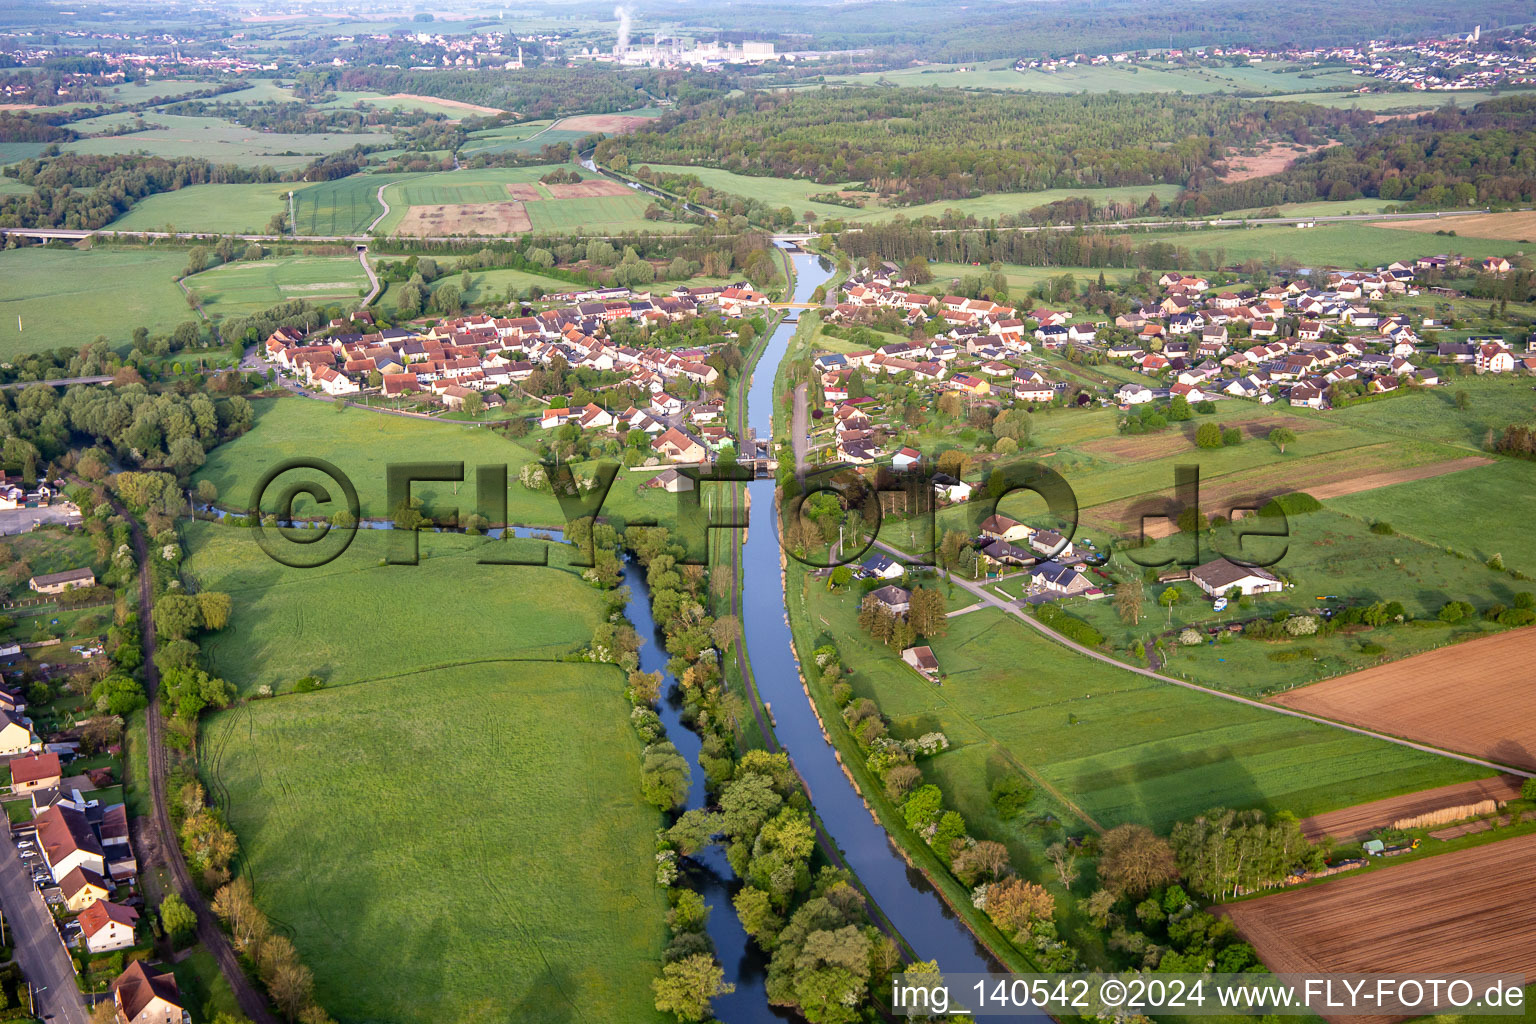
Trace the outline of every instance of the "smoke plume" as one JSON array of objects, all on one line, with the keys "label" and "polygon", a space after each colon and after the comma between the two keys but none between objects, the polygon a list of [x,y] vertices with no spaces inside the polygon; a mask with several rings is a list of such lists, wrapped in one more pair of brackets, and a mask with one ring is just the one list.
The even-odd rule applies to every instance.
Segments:
[{"label": "smoke plume", "polygon": [[619,22],[616,50],[622,51],[628,48],[630,39],[632,16],[628,6],[615,6],[614,15]]}]

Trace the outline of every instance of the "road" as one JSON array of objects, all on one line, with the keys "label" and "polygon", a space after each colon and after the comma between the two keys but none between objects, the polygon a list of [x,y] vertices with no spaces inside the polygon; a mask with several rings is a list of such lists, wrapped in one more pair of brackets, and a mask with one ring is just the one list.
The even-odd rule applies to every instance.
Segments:
[{"label": "road", "polygon": [[383,212],[368,225],[366,231],[370,236],[381,221],[389,215],[391,209],[384,197],[385,189],[396,182],[389,182],[379,186],[376,193],[376,198],[379,205],[383,208]]},{"label": "road", "polygon": [[107,383],[112,381],[113,377],[109,375],[98,375],[67,378],[50,379],[41,381],[21,381],[0,385],[0,390],[25,388],[37,384],[52,386],[65,386],[79,384]]},{"label": "road", "polygon": [[159,835],[158,845],[172,874],[175,889],[196,915],[198,940],[214,957],[236,997],[242,1012],[256,1024],[277,1024],[277,1020],[268,1009],[267,999],[246,975],[237,956],[208,903],[193,882],[169,815],[166,788],[168,761],[164,739],[164,726],[158,690],[160,677],[154,659],[157,645],[153,611],[153,589],[148,567],[148,545],[142,525],[112,495],[108,498],[130,526],[139,571],[139,621],[144,658],[144,686],[150,702],[146,712],[148,743],[148,764],[154,813],[152,822]]},{"label": "road", "polygon": [[[952,575],[950,580],[987,604],[1010,614],[1053,641],[1088,657],[1142,676],[1268,712],[1301,719],[1424,752],[1453,759],[1500,772],[1528,778],[1536,778],[1536,772],[1510,766],[1455,752],[1277,705],[1270,704],[1161,674],[1153,670],[1130,665],[1062,636],[1023,612],[1014,602],[1000,598],[980,584]],[[876,540],[875,545],[903,560],[910,559],[910,555],[887,543]]]},{"label": "road", "polygon": [[792,421],[792,442],[796,475],[803,485],[805,476],[809,429],[807,384],[801,383],[795,391]]},{"label": "road", "polygon": [[7,937],[14,945],[16,960],[36,993],[38,1016],[53,1015],[54,1020],[63,1024],[89,1024],[89,1014],[77,986],[70,958],[61,941],[52,917],[12,844],[8,833],[0,843],[0,902],[5,912]]},{"label": "road", "polygon": [[368,254],[365,247],[360,247],[358,253],[359,260],[368,278],[370,285],[370,290],[360,303],[360,308],[366,308],[377,296],[380,290],[380,284],[376,274],[368,259]]},{"label": "road", "polygon": [[[996,230],[1026,232],[1048,231],[1160,229],[1171,228],[1218,228],[1344,222],[1440,219],[1486,214],[1486,209],[1414,213],[1333,215],[1310,217],[1183,219],[1156,221],[1121,221],[1085,224],[1029,225]],[[371,235],[315,235],[237,234],[225,236],[204,232],[175,232],[6,228],[0,230],[0,235],[22,238],[78,240],[94,236],[111,239],[116,237],[214,241],[221,237],[260,242],[369,242]],[[464,236],[431,236],[414,240],[439,243],[465,242]],[[775,236],[790,241],[806,240],[817,236],[809,234]],[[519,239],[524,235],[476,236],[485,240]],[[695,232],[653,236],[660,238],[696,238]],[[976,230],[972,228],[934,229],[939,233]],[[860,225],[853,225],[845,230],[860,231]]]}]

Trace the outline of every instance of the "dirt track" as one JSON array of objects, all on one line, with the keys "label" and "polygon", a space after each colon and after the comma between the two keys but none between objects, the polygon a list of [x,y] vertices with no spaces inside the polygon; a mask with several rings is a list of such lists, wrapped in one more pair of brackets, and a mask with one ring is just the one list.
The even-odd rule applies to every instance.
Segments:
[{"label": "dirt track", "polygon": [[1490,464],[1495,460],[1477,456],[1470,456],[1463,458],[1392,471],[1365,474],[1349,479],[1343,479],[1313,487],[1307,492],[1320,500],[1339,497],[1394,484],[1431,478]]},{"label": "dirt track", "polygon": [[1530,669],[1536,654],[1536,627],[1526,627],[1416,655],[1390,664],[1360,671],[1269,698],[1269,702],[1522,768],[1536,769],[1536,680]]},{"label": "dirt track", "polygon": [[[1536,834],[1520,837],[1215,909],[1232,919],[1272,971],[1302,973],[1355,972],[1441,976],[1456,972],[1505,972],[1536,976],[1536,884],[1529,867],[1536,854]],[[1407,1017],[1353,1016],[1326,1019],[1355,1024],[1382,1024]]]},{"label": "dirt track", "polygon": [[1523,780],[1515,776],[1501,775],[1493,778],[1449,785],[1353,806],[1304,819],[1300,825],[1308,838],[1315,841],[1327,834],[1343,841],[1362,838],[1375,829],[1389,826],[1392,822],[1444,809],[1474,804],[1487,799],[1505,801],[1518,798]]}]

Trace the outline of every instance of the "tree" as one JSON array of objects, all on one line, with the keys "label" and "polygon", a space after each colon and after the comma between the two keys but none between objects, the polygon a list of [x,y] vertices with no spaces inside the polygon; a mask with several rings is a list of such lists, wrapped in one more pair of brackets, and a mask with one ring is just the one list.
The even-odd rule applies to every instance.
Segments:
[{"label": "tree", "polygon": [[460,288],[450,281],[439,286],[432,294],[432,305],[441,313],[448,316],[456,315],[463,309],[463,294]]},{"label": "tree", "polygon": [[1193,417],[1193,412],[1186,397],[1182,395],[1174,395],[1170,401],[1167,417],[1169,421],[1187,421]]},{"label": "tree", "polygon": [[202,616],[197,598],[184,594],[170,594],[158,599],[154,609],[154,621],[158,635],[179,639],[184,639],[193,634],[202,624]]},{"label": "tree", "polygon": [[1457,409],[1464,412],[1469,409],[1471,403],[1469,394],[1465,390],[1459,389],[1454,392],[1454,402]]},{"label": "tree", "polygon": [[1171,627],[1171,608],[1183,599],[1182,591],[1177,585],[1166,587],[1158,596],[1158,603],[1167,609],[1167,623]]},{"label": "tree", "polygon": [[1198,447],[1206,449],[1220,448],[1223,444],[1222,432],[1220,427],[1216,422],[1207,422],[1201,423],[1196,432],[1196,443]]},{"label": "tree", "polygon": [[985,898],[985,912],[1004,933],[1014,937],[1027,931],[1036,921],[1049,920],[1054,916],[1055,900],[1043,886],[1016,878],[989,885]]},{"label": "tree", "polygon": [[286,960],[277,964],[267,976],[264,971],[264,978],[269,993],[276,1007],[292,1022],[311,1002],[313,991],[313,978],[310,969],[295,960]]},{"label": "tree", "polygon": [[213,505],[218,499],[218,488],[211,480],[205,479],[198,482],[196,492],[199,501],[206,505]]},{"label": "tree", "polygon": [[710,954],[699,953],[664,965],[661,976],[652,980],[656,1009],[661,1012],[670,1012],[683,1024],[702,1021],[709,1017],[711,1000],[717,996],[731,993],[736,989],[733,984],[725,982],[723,970]]},{"label": "tree", "polygon": [[1056,872],[1058,879],[1065,888],[1070,889],[1079,875],[1079,870],[1076,863],[1078,854],[1076,848],[1065,843],[1057,842],[1047,848],[1046,855]]},{"label": "tree", "polygon": [[1268,439],[1283,455],[1287,445],[1295,442],[1296,436],[1293,431],[1285,427],[1276,427],[1269,432]]},{"label": "tree", "polygon": [[1143,612],[1145,592],[1142,582],[1139,578],[1133,577],[1118,584],[1115,589],[1114,600],[1114,607],[1122,622],[1132,625],[1137,625]]},{"label": "tree", "polygon": [[741,634],[741,624],[740,619],[733,615],[723,615],[715,620],[710,630],[711,637],[716,647],[725,652],[729,652]]},{"label": "tree", "polygon": [[162,927],[171,940],[173,945],[179,945],[196,930],[196,915],[176,892],[171,892],[162,902],[159,910]]},{"label": "tree", "polygon": [[680,806],[687,796],[689,783],[689,765],[671,742],[663,741],[647,747],[643,755],[641,783],[643,798],[664,811]]},{"label": "tree", "polygon": [[1143,825],[1129,823],[1114,827],[1101,838],[1098,876],[1105,885],[1115,890],[1139,897],[1159,886],[1176,879],[1178,874],[1174,853],[1169,844]]}]

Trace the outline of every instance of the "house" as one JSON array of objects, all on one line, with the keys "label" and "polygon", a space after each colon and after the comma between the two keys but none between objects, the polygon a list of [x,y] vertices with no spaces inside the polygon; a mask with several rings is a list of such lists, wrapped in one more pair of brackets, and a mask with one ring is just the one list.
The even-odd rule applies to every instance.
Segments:
[{"label": "house", "polygon": [[889,580],[897,579],[904,575],[905,569],[903,565],[887,555],[877,554],[872,556],[859,566],[860,574],[866,578]]},{"label": "house", "polygon": [[935,493],[943,501],[957,503],[968,501],[973,489],[971,484],[940,475],[935,477],[934,484]]},{"label": "house", "polygon": [[38,843],[55,880],[59,880],[76,868],[86,868],[100,876],[106,873],[105,859],[99,840],[91,828],[84,813],[66,804],[60,803],[49,808],[35,817]]},{"label": "house", "polygon": [[1484,273],[1499,274],[1506,274],[1511,268],[1511,264],[1506,258],[1500,257],[1490,257],[1480,261],[1479,267]]},{"label": "house", "polygon": [[1033,532],[1028,541],[1031,548],[1048,558],[1071,558],[1074,553],[1074,549],[1070,541],[1056,531],[1045,529]]},{"label": "house", "polygon": [[106,881],[100,874],[85,868],[77,867],[67,873],[57,881],[66,906],[71,912],[80,912],[108,897],[110,890]]},{"label": "house", "polygon": [[1515,369],[1514,358],[1510,351],[1500,343],[1485,343],[1478,347],[1475,361],[1476,371],[1480,373],[1488,372],[1495,373],[1511,372]]},{"label": "house", "polygon": [[1045,561],[1036,566],[1032,574],[1034,582],[1048,591],[1066,596],[1078,596],[1096,588],[1076,566],[1066,566],[1053,561]]},{"label": "house", "polygon": [[1283,585],[1278,578],[1261,568],[1252,568],[1238,565],[1225,558],[1220,558],[1190,570],[1190,579],[1202,590],[1213,597],[1223,596],[1235,587],[1242,595],[1277,592],[1283,589]]},{"label": "house", "polygon": [[13,756],[31,749],[37,741],[30,728],[11,711],[0,711],[0,756]]},{"label": "house", "polygon": [[982,536],[994,540],[1008,541],[1027,540],[1034,532],[1032,528],[1006,516],[995,514],[982,521],[979,528]]},{"label": "house", "polygon": [[396,397],[421,390],[418,376],[413,373],[395,373],[382,376],[382,393],[387,397]]},{"label": "house", "polygon": [[171,973],[153,973],[140,961],[134,961],[112,984],[113,1002],[119,1024],[183,1024],[190,1019],[190,1014],[183,1009],[176,980]]},{"label": "house", "polygon": [[895,585],[888,585],[871,592],[868,597],[873,599],[886,611],[897,616],[905,616],[910,609],[910,591]]},{"label": "house", "polygon": [[86,567],[35,576],[29,580],[29,588],[38,593],[48,595],[56,595],[77,587],[93,587],[96,581],[93,571]]},{"label": "house", "polygon": [[58,755],[53,753],[46,753],[25,757],[20,757],[10,761],[10,767],[13,793],[21,794],[34,790],[59,786],[62,777]]},{"label": "house", "polygon": [[131,907],[115,904],[105,900],[98,900],[82,912],[78,919],[87,949],[93,954],[131,947],[135,944],[134,926],[140,914]]},{"label": "house", "polygon": [[675,463],[697,464],[705,462],[708,454],[705,446],[674,427],[668,429],[653,440],[650,447],[659,455]]},{"label": "house", "polygon": [[926,646],[906,648],[901,655],[902,660],[921,675],[931,680],[939,673],[939,665],[930,647]]},{"label": "house", "polygon": [[669,468],[657,474],[640,486],[644,489],[660,489],[673,494],[694,490],[694,482],[689,477],[675,469]]},{"label": "house", "polygon": [[909,447],[903,447],[895,453],[892,459],[892,469],[898,472],[905,472],[915,467],[921,462],[922,456],[920,452]]},{"label": "house", "polygon": [[1127,406],[1151,403],[1155,397],[1151,389],[1143,385],[1132,383],[1128,383],[1121,386],[1115,394],[1119,404]]}]

